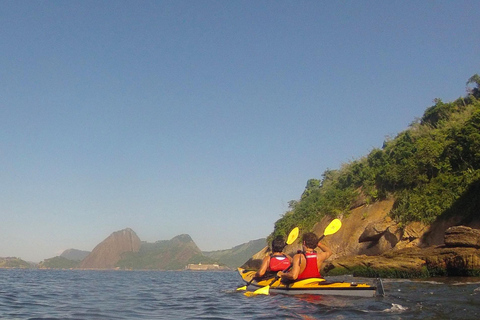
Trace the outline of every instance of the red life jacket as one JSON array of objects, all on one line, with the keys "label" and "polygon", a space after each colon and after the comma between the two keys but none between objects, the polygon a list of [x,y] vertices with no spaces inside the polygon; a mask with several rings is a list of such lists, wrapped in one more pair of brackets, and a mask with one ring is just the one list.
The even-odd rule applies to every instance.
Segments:
[{"label": "red life jacket", "polygon": [[270,257],[269,270],[277,272],[278,271],[283,271],[289,268],[291,264],[289,260],[286,256],[287,255],[271,255]]},{"label": "red life jacket", "polygon": [[316,252],[310,253],[306,252],[305,251],[304,256],[306,259],[306,266],[303,272],[302,273],[298,275],[297,280],[300,280],[310,278],[319,278],[321,277],[320,273],[318,269],[317,260],[317,254]]}]

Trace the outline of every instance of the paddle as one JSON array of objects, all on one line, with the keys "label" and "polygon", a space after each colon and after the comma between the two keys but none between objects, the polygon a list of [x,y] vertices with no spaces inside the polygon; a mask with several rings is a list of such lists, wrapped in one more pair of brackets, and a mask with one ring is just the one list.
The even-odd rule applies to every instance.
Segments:
[{"label": "paddle", "polygon": [[248,282],[247,283],[245,286],[240,287],[235,290],[239,291],[243,291],[248,289],[246,288],[254,281],[255,277],[253,276],[251,280]]},{"label": "paddle", "polygon": [[[292,229],[288,236],[286,243],[289,245],[293,243],[297,238],[299,233],[299,229],[300,228],[296,227]],[[255,277],[251,277],[253,278],[244,286],[238,288],[235,290],[240,291],[247,290],[247,287],[254,281]]]},{"label": "paddle", "polygon": [[[333,234],[337,232],[341,227],[341,222],[339,219],[335,219],[325,228],[324,233],[319,239],[319,241],[325,237],[325,236]],[[260,294],[269,295],[269,290],[271,285],[277,280],[278,280],[278,276],[276,276],[272,282],[268,285],[259,289],[258,289],[251,294],[247,295],[250,296]]]},{"label": "paddle", "polygon": [[289,234],[289,235],[286,242],[289,245],[293,243],[297,238],[299,233],[299,229],[300,228],[296,227],[294,228],[293,228]]},{"label": "paddle", "polygon": [[246,292],[243,294],[250,297],[251,296],[259,295],[257,294],[269,295],[269,290],[270,286],[276,282],[279,278],[278,274],[277,276],[274,277],[274,278],[268,285],[258,289],[253,292]]},{"label": "paddle", "polygon": [[335,233],[341,228],[342,224],[340,220],[339,219],[335,219],[331,221],[329,225],[325,228],[324,233],[319,239],[319,241],[323,239],[325,236],[330,235]]}]

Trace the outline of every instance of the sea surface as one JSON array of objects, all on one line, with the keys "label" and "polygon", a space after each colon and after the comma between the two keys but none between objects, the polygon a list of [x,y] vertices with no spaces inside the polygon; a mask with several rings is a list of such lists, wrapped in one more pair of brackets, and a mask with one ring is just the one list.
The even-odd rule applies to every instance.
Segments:
[{"label": "sea surface", "polygon": [[[480,278],[443,278],[424,281],[397,279],[384,279],[385,297],[363,298],[306,295],[302,296],[264,295],[248,297],[235,289],[243,284],[237,272],[207,272],[115,271],[40,270],[0,269],[0,319],[223,319],[413,319],[480,319]],[[373,279],[354,278],[346,276],[329,279],[372,283]]]}]

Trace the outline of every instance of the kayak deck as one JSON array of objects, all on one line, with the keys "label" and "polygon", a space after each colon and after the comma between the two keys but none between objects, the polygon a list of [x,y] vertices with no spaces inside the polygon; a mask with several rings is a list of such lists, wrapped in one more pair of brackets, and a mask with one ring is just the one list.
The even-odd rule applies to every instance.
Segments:
[{"label": "kayak deck", "polygon": [[323,295],[351,296],[362,297],[372,297],[376,295],[377,287],[365,283],[343,282],[331,282],[321,278],[313,278],[305,279],[286,284],[279,279],[271,278],[263,279],[254,279],[255,271],[247,271],[238,267],[238,271],[243,280],[247,283],[249,289],[255,290],[266,286],[270,286],[269,292],[274,293],[278,293],[292,295],[306,294]]}]

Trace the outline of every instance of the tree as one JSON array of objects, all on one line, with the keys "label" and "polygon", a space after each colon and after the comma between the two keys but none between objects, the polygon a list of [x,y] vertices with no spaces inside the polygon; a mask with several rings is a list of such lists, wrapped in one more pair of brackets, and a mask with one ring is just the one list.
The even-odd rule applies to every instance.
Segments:
[{"label": "tree", "polygon": [[312,191],[320,188],[321,184],[320,180],[316,179],[309,179],[307,182],[305,189],[301,197],[302,199],[308,196],[312,193]]},{"label": "tree", "polygon": [[[477,74],[475,74],[471,77],[470,77],[466,84],[467,86],[467,91],[476,98],[480,98],[480,76]],[[468,86],[470,86],[468,85],[473,84],[477,86],[475,87],[470,89]]]}]

